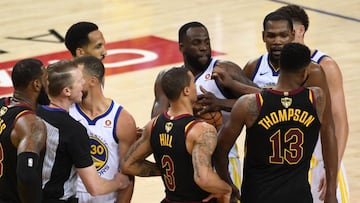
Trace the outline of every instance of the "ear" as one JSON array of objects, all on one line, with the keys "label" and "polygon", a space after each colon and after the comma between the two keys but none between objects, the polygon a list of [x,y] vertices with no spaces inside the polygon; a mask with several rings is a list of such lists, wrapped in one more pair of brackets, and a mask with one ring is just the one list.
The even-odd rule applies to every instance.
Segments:
[{"label": "ear", "polygon": [[304,25],[300,25],[299,28],[299,34],[302,36],[304,36],[305,32],[305,26]]},{"label": "ear", "polygon": [[262,33],[262,38],[263,42],[265,42],[265,38],[264,40],[265,36],[265,32],[263,30]]},{"label": "ear", "polygon": [[184,95],[186,96],[190,95],[190,87],[188,86],[186,86],[183,91]]},{"label": "ear", "polygon": [[77,48],[76,51],[76,55],[77,57],[82,56],[86,53],[85,52],[82,48]]},{"label": "ear", "polygon": [[184,47],[183,43],[180,42],[179,45],[179,50],[182,54],[183,50],[183,46]]},{"label": "ear", "polygon": [[40,91],[42,87],[42,83],[41,83],[40,79],[35,79],[33,82],[33,87],[35,91]]},{"label": "ear", "polygon": [[65,87],[62,92],[63,92],[64,95],[68,97],[72,96],[71,95],[71,89],[69,87]]}]

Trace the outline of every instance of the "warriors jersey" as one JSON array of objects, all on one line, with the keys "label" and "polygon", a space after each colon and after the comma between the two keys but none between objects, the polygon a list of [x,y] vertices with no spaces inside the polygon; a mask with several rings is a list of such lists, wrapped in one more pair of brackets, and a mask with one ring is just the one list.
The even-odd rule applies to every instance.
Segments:
[{"label": "warriors jersey", "polygon": [[[95,166],[97,170],[99,175],[103,178],[108,179],[113,179],[114,175],[118,172],[120,159],[119,160],[119,156],[118,139],[116,135],[116,124],[121,111],[123,107],[113,101],[112,101],[110,106],[106,112],[102,114],[91,120],[81,109],[79,105],[75,104],[71,106],[69,112],[72,117],[79,122],[87,129],[87,133],[90,139],[91,154]],[[77,191],[87,192],[85,187],[79,177]],[[114,198],[116,198],[116,194],[114,191]]]},{"label": "warriors jersey", "polygon": [[289,92],[281,92],[269,89],[265,89],[260,93],[256,94],[257,103],[259,108],[259,115],[252,126],[247,129],[245,144],[246,148],[244,162],[244,170],[242,186],[241,199],[241,203],[274,202],[302,202],[312,202],[312,197],[308,180],[308,173],[310,161],[319,134],[320,124],[316,111],[314,98],[312,90],[301,87],[296,90]]},{"label": "warriors jersey", "polygon": [[191,153],[190,155],[186,148],[186,136],[189,129],[197,122],[202,122],[193,116],[188,114],[172,118],[165,112],[165,113],[159,115],[157,119],[155,120],[152,128],[150,141],[156,163],[162,174],[162,180],[165,187],[166,199],[171,202],[172,201],[180,202],[187,201],[197,201],[202,202],[200,201],[210,194],[201,189],[194,181],[193,173],[194,175]]},{"label": "warriors jersey", "polygon": [[[215,80],[211,79],[211,77],[212,73],[217,61],[216,59],[212,59],[210,64],[206,70],[200,74],[196,76],[195,81],[198,95],[203,94],[200,89],[200,86],[204,87],[207,91],[213,93],[217,98],[222,99],[228,99],[223,91],[219,86]],[[229,154],[229,157],[239,157],[237,149],[235,145],[234,145]],[[230,116],[230,112],[222,111],[221,110],[223,122],[224,123],[228,120]]]},{"label": "warriors jersey", "polygon": [[76,183],[77,177],[76,168],[85,168],[91,166],[93,162],[90,155],[89,139],[85,128],[80,123],[75,120],[63,109],[57,108],[53,108],[46,106],[42,106],[37,109],[37,114],[44,120],[47,130],[46,151],[43,166],[42,176],[43,182],[43,201],[46,202],[53,200],[67,200],[70,198],[75,196],[76,190]]},{"label": "warriors jersey", "polygon": [[10,98],[2,98],[0,101],[0,165],[0,202],[10,202],[19,203],[21,202],[19,198],[17,184],[17,176],[16,172],[17,164],[17,148],[12,144],[11,139],[11,133],[17,120],[22,116],[30,113],[35,114],[29,106],[22,104],[14,105],[10,106]]},{"label": "warriors jersey", "polygon": [[271,64],[269,58],[269,54],[267,53],[260,57],[253,74],[251,80],[260,87],[263,88],[269,88],[275,86],[277,83],[280,71],[279,69],[275,69]]}]

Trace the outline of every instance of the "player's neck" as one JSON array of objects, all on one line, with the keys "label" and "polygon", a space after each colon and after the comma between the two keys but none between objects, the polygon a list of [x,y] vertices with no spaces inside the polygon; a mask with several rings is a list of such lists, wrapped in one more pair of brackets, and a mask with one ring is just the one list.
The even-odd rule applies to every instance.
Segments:
[{"label": "player's neck", "polygon": [[102,94],[96,96],[91,94],[88,94],[86,98],[83,98],[82,102],[79,103],[79,105],[83,112],[90,118],[94,118],[106,112],[109,108],[111,104],[112,100],[108,98],[107,98]]},{"label": "player's neck", "polygon": [[64,110],[68,112],[70,107],[73,103],[74,102],[69,101],[67,98],[65,99],[58,97],[52,98],[54,97],[50,97],[50,102],[49,107],[55,108],[59,108]]},{"label": "player's neck", "polygon": [[167,113],[168,113],[169,116],[174,116],[174,117],[185,114],[189,114],[193,115],[192,105],[191,104],[189,105],[185,103],[179,102],[172,102],[171,104],[170,102],[170,107]]},{"label": "player's neck", "polygon": [[273,89],[278,91],[287,92],[298,89],[301,85],[302,81],[301,81],[297,78],[290,79],[292,77],[283,75],[283,77],[280,76],[277,84]]},{"label": "player's neck", "polygon": [[35,109],[36,104],[35,100],[31,99],[31,97],[27,95],[22,92],[20,92],[15,90],[13,94],[13,100],[11,101],[15,102],[25,104],[29,106],[33,109]]}]

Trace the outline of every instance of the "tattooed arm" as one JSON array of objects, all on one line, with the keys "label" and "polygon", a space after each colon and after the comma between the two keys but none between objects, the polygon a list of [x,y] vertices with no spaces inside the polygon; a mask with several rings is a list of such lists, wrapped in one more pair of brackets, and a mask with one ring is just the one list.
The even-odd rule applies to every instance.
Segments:
[{"label": "tattooed arm", "polygon": [[212,167],[212,155],[215,149],[217,143],[217,139],[216,130],[213,126],[203,122],[196,124],[189,130],[186,141],[187,150],[192,154],[192,159],[194,171],[194,180],[199,187],[208,192],[213,194],[210,196],[225,200],[226,198],[230,198],[231,188],[228,184],[219,177],[214,171]]},{"label": "tattooed arm", "polygon": [[238,199],[240,199],[240,195],[239,191],[232,181],[228,170],[228,166],[229,162],[228,155],[230,150],[235,143],[237,139],[240,134],[242,129],[245,124],[248,127],[252,126],[258,115],[258,109],[256,101],[255,94],[249,94],[243,96],[239,98],[232,109],[230,119],[226,122],[222,128],[219,133],[218,142],[214,155],[214,162],[216,170],[220,177],[233,187],[231,202],[237,202]]},{"label": "tattooed arm", "polygon": [[146,125],[142,135],[131,147],[128,151],[123,161],[122,162],[121,166],[122,173],[130,175],[145,177],[152,176],[160,176],[161,172],[154,162],[151,162],[145,159],[152,154],[152,149],[150,144],[150,140],[151,128],[154,118]]}]

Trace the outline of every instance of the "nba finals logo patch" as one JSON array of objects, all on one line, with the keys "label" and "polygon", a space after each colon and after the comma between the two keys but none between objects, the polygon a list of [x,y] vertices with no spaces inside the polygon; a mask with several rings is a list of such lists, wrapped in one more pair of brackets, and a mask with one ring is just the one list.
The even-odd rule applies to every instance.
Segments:
[{"label": "nba finals logo patch", "polygon": [[284,97],[285,98],[281,98],[281,102],[284,107],[287,108],[290,106],[291,106],[292,102],[292,98]]},{"label": "nba finals logo patch", "polygon": [[171,130],[173,126],[173,123],[169,122],[168,121],[165,125],[165,129],[168,134]]},{"label": "nba finals logo patch", "polygon": [[106,146],[101,140],[96,137],[92,136],[90,136],[91,155],[95,166],[97,170],[98,171],[102,169],[106,164],[109,156],[109,154],[108,150]]}]

